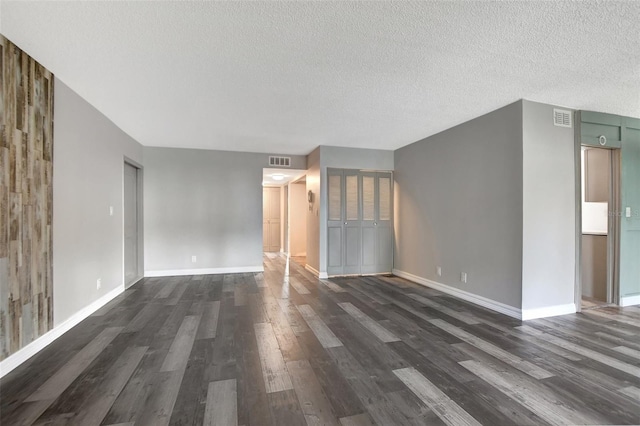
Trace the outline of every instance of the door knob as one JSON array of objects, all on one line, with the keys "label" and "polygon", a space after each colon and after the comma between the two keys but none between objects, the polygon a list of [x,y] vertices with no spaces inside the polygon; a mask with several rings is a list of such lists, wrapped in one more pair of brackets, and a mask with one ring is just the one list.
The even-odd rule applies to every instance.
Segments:
[{"label": "door knob", "polygon": [[344,221],[344,225],[347,225],[349,223],[345,222]]}]

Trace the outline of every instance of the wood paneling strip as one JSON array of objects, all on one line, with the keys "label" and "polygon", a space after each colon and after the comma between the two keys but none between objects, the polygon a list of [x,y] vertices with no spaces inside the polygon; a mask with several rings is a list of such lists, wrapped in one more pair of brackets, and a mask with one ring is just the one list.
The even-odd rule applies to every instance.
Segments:
[{"label": "wood paneling strip", "polygon": [[0,255],[0,361],[47,332],[53,327],[52,295],[52,200],[53,112],[54,78],[52,74],[0,34]]}]

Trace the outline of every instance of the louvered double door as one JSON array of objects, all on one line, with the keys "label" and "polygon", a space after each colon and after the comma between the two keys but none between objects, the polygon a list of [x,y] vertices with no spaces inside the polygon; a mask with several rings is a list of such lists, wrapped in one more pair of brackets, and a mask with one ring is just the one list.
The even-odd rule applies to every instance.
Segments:
[{"label": "louvered double door", "polygon": [[354,170],[328,169],[328,227],[327,244],[328,250],[327,271],[330,275],[370,274],[391,272],[393,258],[392,243],[392,176],[390,172],[363,172]]}]

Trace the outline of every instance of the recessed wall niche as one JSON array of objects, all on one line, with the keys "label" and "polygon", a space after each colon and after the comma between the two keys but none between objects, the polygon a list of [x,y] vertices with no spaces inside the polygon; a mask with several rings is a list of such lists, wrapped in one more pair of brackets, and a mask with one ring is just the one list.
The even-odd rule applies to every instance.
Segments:
[{"label": "recessed wall niche", "polygon": [[0,34],[0,276],[0,360],[4,359],[48,331],[53,327],[52,239],[53,107],[53,74]]}]

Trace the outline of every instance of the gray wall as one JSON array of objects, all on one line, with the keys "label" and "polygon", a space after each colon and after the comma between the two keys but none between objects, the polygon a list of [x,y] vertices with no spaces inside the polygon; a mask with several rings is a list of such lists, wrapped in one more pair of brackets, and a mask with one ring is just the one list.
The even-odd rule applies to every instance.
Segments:
[{"label": "gray wall", "polygon": [[[395,151],[395,269],[438,282],[515,307],[520,309],[522,296],[522,161],[522,101],[505,107]],[[468,283],[459,282],[461,271],[468,273]],[[436,273],[436,266],[441,266],[443,274],[440,278]]]},{"label": "gray wall", "polygon": [[384,150],[349,148],[326,146],[320,146],[320,174],[321,178],[320,182],[319,213],[317,216],[319,220],[319,271],[326,274],[327,266],[327,211],[328,207],[327,202],[327,168],[358,169],[385,171],[390,171],[394,169],[394,151]]},{"label": "gray wall", "polygon": [[[186,149],[160,148],[145,148],[144,216],[145,230],[145,272],[223,268],[227,270],[262,269],[262,171],[268,161],[268,154]],[[292,168],[306,169],[306,159],[302,156],[294,156]],[[195,255],[197,260],[194,264],[190,258]]]},{"label": "gray wall", "polygon": [[289,234],[290,238],[289,245],[289,253],[294,256],[306,255],[306,217],[308,210],[308,205],[306,187],[306,183],[294,183],[289,185],[289,207],[291,214],[289,218]]},{"label": "gray wall", "polygon": [[[111,290],[124,287],[123,256],[123,175],[125,156],[142,164],[142,146],[122,131],[63,83],[56,79],[55,84],[54,168],[53,179],[53,220],[54,324],[58,325]],[[102,281],[101,289],[97,289],[96,282],[99,277]],[[109,206],[114,206],[114,216],[109,215]]]},{"label": "gray wall", "polygon": [[557,127],[553,123],[553,106],[523,100],[523,214],[522,231],[523,239],[522,262],[522,310],[570,304],[574,303],[575,290],[576,222],[575,193],[576,189],[574,143],[574,128]]}]

